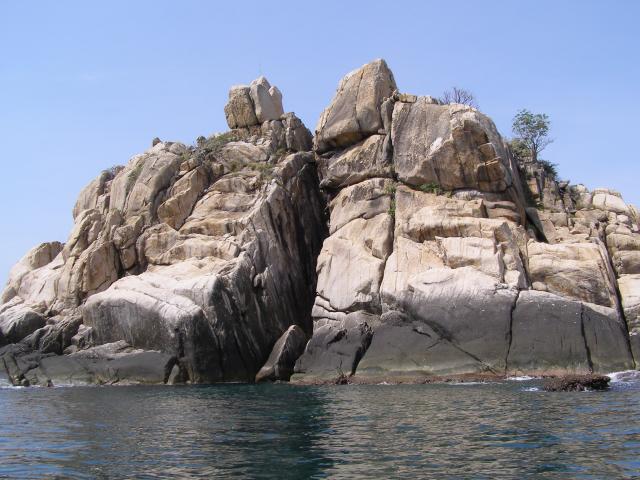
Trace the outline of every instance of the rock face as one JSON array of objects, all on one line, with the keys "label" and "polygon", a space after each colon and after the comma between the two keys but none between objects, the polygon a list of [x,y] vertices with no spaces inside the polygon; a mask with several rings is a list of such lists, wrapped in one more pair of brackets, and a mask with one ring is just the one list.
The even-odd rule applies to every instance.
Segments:
[{"label": "rock face", "polygon": [[[313,311],[314,333],[296,367],[295,381],[316,382],[350,375],[361,381],[418,380],[432,376],[464,374],[553,374],[605,372],[634,368],[636,330],[640,333],[636,256],[638,235],[637,214],[612,192],[571,188],[517,162],[490,119],[465,104],[441,104],[436,99],[399,93],[385,63],[377,60],[344,77],[333,100],[321,116],[314,143],[322,184],[330,196],[329,238],[325,241],[317,263],[318,285]],[[358,112],[368,105],[368,122],[359,122]],[[537,198],[546,209],[535,209],[530,198]]]},{"label": "rock face", "polygon": [[266,78],[262,76],[255,80],[248,86],[241,85],[232,87],[229,93],[229,101],[225,108],[225,114],[228,124],[231,129],[255,126],[260,125],[267,121],[278,120],[283,116],[282,95],[276,86],[272,87]]},{"label": "rock face", "polygon": [[[325,234],[324,200],[320,193],[310,134],[293,113],[283,114],[280,92],[262,77],[246,88],[232,88],[226,114],[233,131],[201,140],[196,148],[177,143],[157,142],[147,151],[132,158],[128,165],[103,173],[83,190],[74,209],[75,226],[66,244],[44,244],[28,253],[12,271],[0,311],[1,343],[21,344],[0,352],[5,364],[25,358],[32,359],[9,376],[17,383],[80,383],[145,382],[182,381],[198,383],[229,381],[253,381],[278,339],[294,324],[298,345],[285,345],[296,358],[277,358],[274,376],[285,378],[287,361],[291,369],[312,326],[309,314],[315,293],[315,264]],[[104,345],[117,345],[116,350],[93,354]]]},{"label": "rock face", "polygon": [[288,381],[293,373],[295,363],[305,349],[307,337],[303,330],[296,325],[292,325],[277,341],[267,361],[257,374],[255,380],[257,382],[282,380]]},{"label": "rock face", "polygon": [[540,163],[514,157],[489,118],[473,108],[399,92],[389,67],[378,59],[347,75],[318,122],[315,139],[293,113],[283,113],[281,92],[263,77],[230,90],[225,115],[231,131],[207,138],[199,137],[194,147],[154,139],[151,149],[100,175],[83,189],[73,210],[75,225],[66,243],[48,242],[33,249],[12,269],[0,302],[0,377],[14,384],[159,383],[194,383],[291,380],[300,382],[405,380],[416,381],[434,376],[535,374],[539,375],[594,374],[635,368],[640,357],[640,240],[638,211],[613,191],[572,186],[551,177]]}]

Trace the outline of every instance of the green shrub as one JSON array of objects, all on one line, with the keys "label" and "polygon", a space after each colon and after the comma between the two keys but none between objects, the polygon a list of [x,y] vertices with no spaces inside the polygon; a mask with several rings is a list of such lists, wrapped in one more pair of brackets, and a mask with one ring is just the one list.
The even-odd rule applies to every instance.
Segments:
[{"label": "green shrub", "polygon": [[202,148],[209,153],[218,154],[226,144],[240,139],[237,134],[233,131],[223,133],[219,134],[215,134],[205,140],[202,144]]},{"label": "green shrub", "polygon": [[419,190],[426,193],[432,193],[438,195],[442,194],[443,192],[442,188],[436,183],[431,182],[433,183],[423,184],[419,186]]},{"label": "green shrub", "polygon": [[556,179],[558,174],[557,171],[557,164],[555,164],[549,161],[543,160],[538,160],[538,163],[542,166],[544,171],[546,174],[554,179]]},{"label": "green shrub", "polygon": [[394,218],[395,218],[396,208],[396,204],[395,199],[392,199],[390,205],[390,206],[387,212],[390,215]]},{"label": "green shrub", "polygon": [[394,182],[392,183],[388,183],[386,184],[384,189],[384,193],[390,195],[395,195],[397,187],[396,183]]},{"label": "green shrub", "polygon": [[234,160],[229,163],[229,169],[231,172],[235,172],[239,171],[242,167],[241,163],[235,160]]}]

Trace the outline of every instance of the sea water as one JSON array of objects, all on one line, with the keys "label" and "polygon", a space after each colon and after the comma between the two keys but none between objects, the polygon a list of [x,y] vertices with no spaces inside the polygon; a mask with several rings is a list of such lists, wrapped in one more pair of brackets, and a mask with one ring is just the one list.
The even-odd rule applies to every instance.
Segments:
[{"label": "sea water", "polygon": [[539,380],[522,378],[500,382],[471,384],[298,386],[285,384],[260,385],[85,387],[53,388],[0,388],[0,478],[272,478],[276,479],[321,478],[479,478],[629,478],[640,476],[640,382],[631,375],[614,376],[611,389],[605,392],[550,393],[542,391]]}]

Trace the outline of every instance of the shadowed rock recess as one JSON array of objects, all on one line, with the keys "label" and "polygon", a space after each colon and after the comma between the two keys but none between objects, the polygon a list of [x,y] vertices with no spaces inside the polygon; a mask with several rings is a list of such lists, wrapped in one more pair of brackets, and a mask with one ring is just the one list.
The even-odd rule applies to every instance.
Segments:
[{"label": "shadowed rock recess", "polygon": [[49,242],[32,249],[12,270],[0,303],[0,382],[47,385],[101,383],[195,383],[287,380],[319,383],[348,375],[354,381],[420,381],[450,375],[556,375],[602,373],[635,368],[640,355],[640,241],[638,211],[613,191],[573,186],[550,177],[538,162],[516,161],[490,119],[472,107],[399,92],[391,70],[379,59],[345,76],[317,125],[315,139],[293,113],[283,113],[281,92],[262,76],[247,86],[233,86],[224,112],[231,131],[198,140],[194,146],[156,140],[149,150],[101,174],[82,191],[73,210],[75,225],[67,243]]}]

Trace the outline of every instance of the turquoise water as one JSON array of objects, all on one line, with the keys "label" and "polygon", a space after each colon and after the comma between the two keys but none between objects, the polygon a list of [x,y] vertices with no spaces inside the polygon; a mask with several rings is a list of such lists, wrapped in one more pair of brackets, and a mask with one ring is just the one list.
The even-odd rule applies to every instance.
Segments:
[{"label": "turquoise water", "polygon": [[200,387],[100,387],[0,389],[0,478],[279,478],[629,478],[640,475],[640,383],[615,383],[609,392],[547,393],[537,390],[537,381],[506,381],[501,383],[456,385],[357,386],[227,385]]}]

